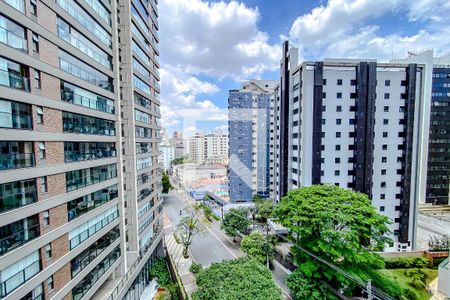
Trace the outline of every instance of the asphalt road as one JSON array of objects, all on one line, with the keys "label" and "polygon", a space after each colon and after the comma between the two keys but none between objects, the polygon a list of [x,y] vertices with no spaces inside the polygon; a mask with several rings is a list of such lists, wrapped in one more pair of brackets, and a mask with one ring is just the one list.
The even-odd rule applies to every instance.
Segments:
[{"label": "asphalt road", "polygon": [[[246,255],[239,250],[239,249],[232,241],[229,237],[228,237],[220,230],[218,221],[213,224],[205,227],[202,234],[193,238],[193,241],[190,247],[190,253],[193,260],[205,266],[207,266],[215,262],[221,262],[222,260],[233,259]],[[164,209],[172,225],[168,227],[165,225],[166,234],[170,234],[174,232],[176,226],[182,217],[186,215],[185,209],[189,200],[185,194],[172,191],[169,194],[164,196]],[[286,271],[281,267],[275,263],[275,267],[272,271],[274,279],[278,285],[283,291],[286,299],[292,299],[287,295],[288,289],[285,283],[285,279],[287,275]],[[182,211],[182,215],[180,215],[180,210]]]}]

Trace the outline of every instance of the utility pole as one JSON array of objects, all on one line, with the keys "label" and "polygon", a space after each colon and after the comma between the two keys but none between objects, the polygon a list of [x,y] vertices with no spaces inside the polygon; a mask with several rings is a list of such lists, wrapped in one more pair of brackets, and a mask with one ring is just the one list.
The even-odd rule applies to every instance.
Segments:
[{"label": "utility pole", "polygon": [[367,288],[366,286],[368,295],[367,298],[369,300],[373,300],[372,289],[372,285],[371,280],[368,280],[367,284]]}]

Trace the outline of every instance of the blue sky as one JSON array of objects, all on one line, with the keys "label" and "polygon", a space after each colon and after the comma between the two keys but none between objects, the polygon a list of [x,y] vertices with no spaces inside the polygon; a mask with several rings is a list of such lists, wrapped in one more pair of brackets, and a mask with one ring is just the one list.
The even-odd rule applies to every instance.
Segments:
[{"label": "blue sky", "polygon": [[375,58],[386,61],[393,57],[405,57],[408,51],[417,51],[433,48],[437,55],[447,54],[450,48],[450,28],[449,24],[450,0],[331,0],[327,1],[285,0],[212,1],[192,0],[160,0],[160,25],[162,105],[163,118],[162,125],[170,131],[176,129],[185,131],[186,135],[204,131],[208,132],[217,128],[226,129],[228,90],[238,88],[243,80],[255,78],[268,79],[277,79],[279,75],[278,66],[281,53],[281,42],[287,38],[291,45],[299,48],[299,59],[317,60],[327,57]]}]

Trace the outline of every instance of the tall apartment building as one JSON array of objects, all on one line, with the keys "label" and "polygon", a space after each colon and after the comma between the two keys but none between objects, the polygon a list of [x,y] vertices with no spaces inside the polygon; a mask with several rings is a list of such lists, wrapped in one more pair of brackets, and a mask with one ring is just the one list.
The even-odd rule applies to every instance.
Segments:
[{"label": "tall apartment building", "polygon": [[449,190],[450,178],[450,55],[439,57],[434,57],[433,50],[428,50],[417,54],[411,53],[407,59],[399,59],[393,60],[393,62],[408,63],[418,63],[425,64],[426,68],[426,75],[424,92],[427,98],[431,98],[429,118],[429,131],[426,185],[426,194],[424,198],[419,199],[422,204],[426,203],[447,205],[450,204]]},{"label": "tall apartment building", "polygon": [[148,280],[148,269],[156,257],[163,254],[160,184],[161,178],[157,163],[159,132],[158,16],[157,1],[49,0],[1,0],[0,5],[0,146],[0,299],[138,299]]},{"label": "tall apartment building", "polygon": [[209,161],[212,161],[216,162],[221,160],[225,160],[228,156],[228,136],[221,131],[219,130],[209,134],[198,133],[191,137],[186,138],[186,148],[189,159],[193,162],[197,164],[203,164]]},{"label": "tall apartment building", "polygon": [[332,184],[366,193],[380,213],[389,217],[393,222],[390,226],[394,243],[388,246],[388,250],[405,251],[415,247],[416,206],[425,194],[425,183],[422,179],[426,173],[426,148],[428,131],[427,108],[429,101],[424,95],[425,66],[420,64],[378,63],[374,60],[330,60],[304,63],[296,67],[291,65],[287,98],[289,102],[287,122],[287,156],[287,190],[314,184]]},{"label": "tall apartment building", "polygon": [[235,202],[242,201],[251,201],[254,195],[258,195],[266,198],[270,196],[270,161],[272,156],[270,147],[271,127],[271,121],[270,117],[273,113],[274,91],[277,81],[271,80],[252,80],[244,82],[240,90],[230,90],[229,95],[229,170],[230,200]]},{"label": "tall apartment building", "polygon": [[175,148],[174,153],[174,157],[176,158],[180,158],[184,156],[185,156],[185,148],[183,139],[183,135],[181,131],[173,131],[173,137],[169,139],[169,143]]}]

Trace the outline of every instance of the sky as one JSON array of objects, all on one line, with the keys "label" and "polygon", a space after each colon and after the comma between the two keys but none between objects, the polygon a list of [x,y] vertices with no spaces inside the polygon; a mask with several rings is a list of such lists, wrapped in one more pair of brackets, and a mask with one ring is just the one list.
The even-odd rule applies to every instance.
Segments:
[{"label": "sky", "polygon": [[398,58],[406,57],[409,51],[421,51],[433,48],[436,55],[447,55],[450,50],[450,0],[318,0],[257,0],[235,1],[169,0],[159,0],[159,9],[161,96],[162,125],[169,133],[175,130],[181,130],[188,136],[198,132],[210,132],[217,129],[226,130],[228,90],[240,88],[242,81],[250,79],[278,79],[282,41],[289,40],[290,46],[299,48],[299,61],[329,58],[375,58],[381,61],[387,61],[393,57]]}]

